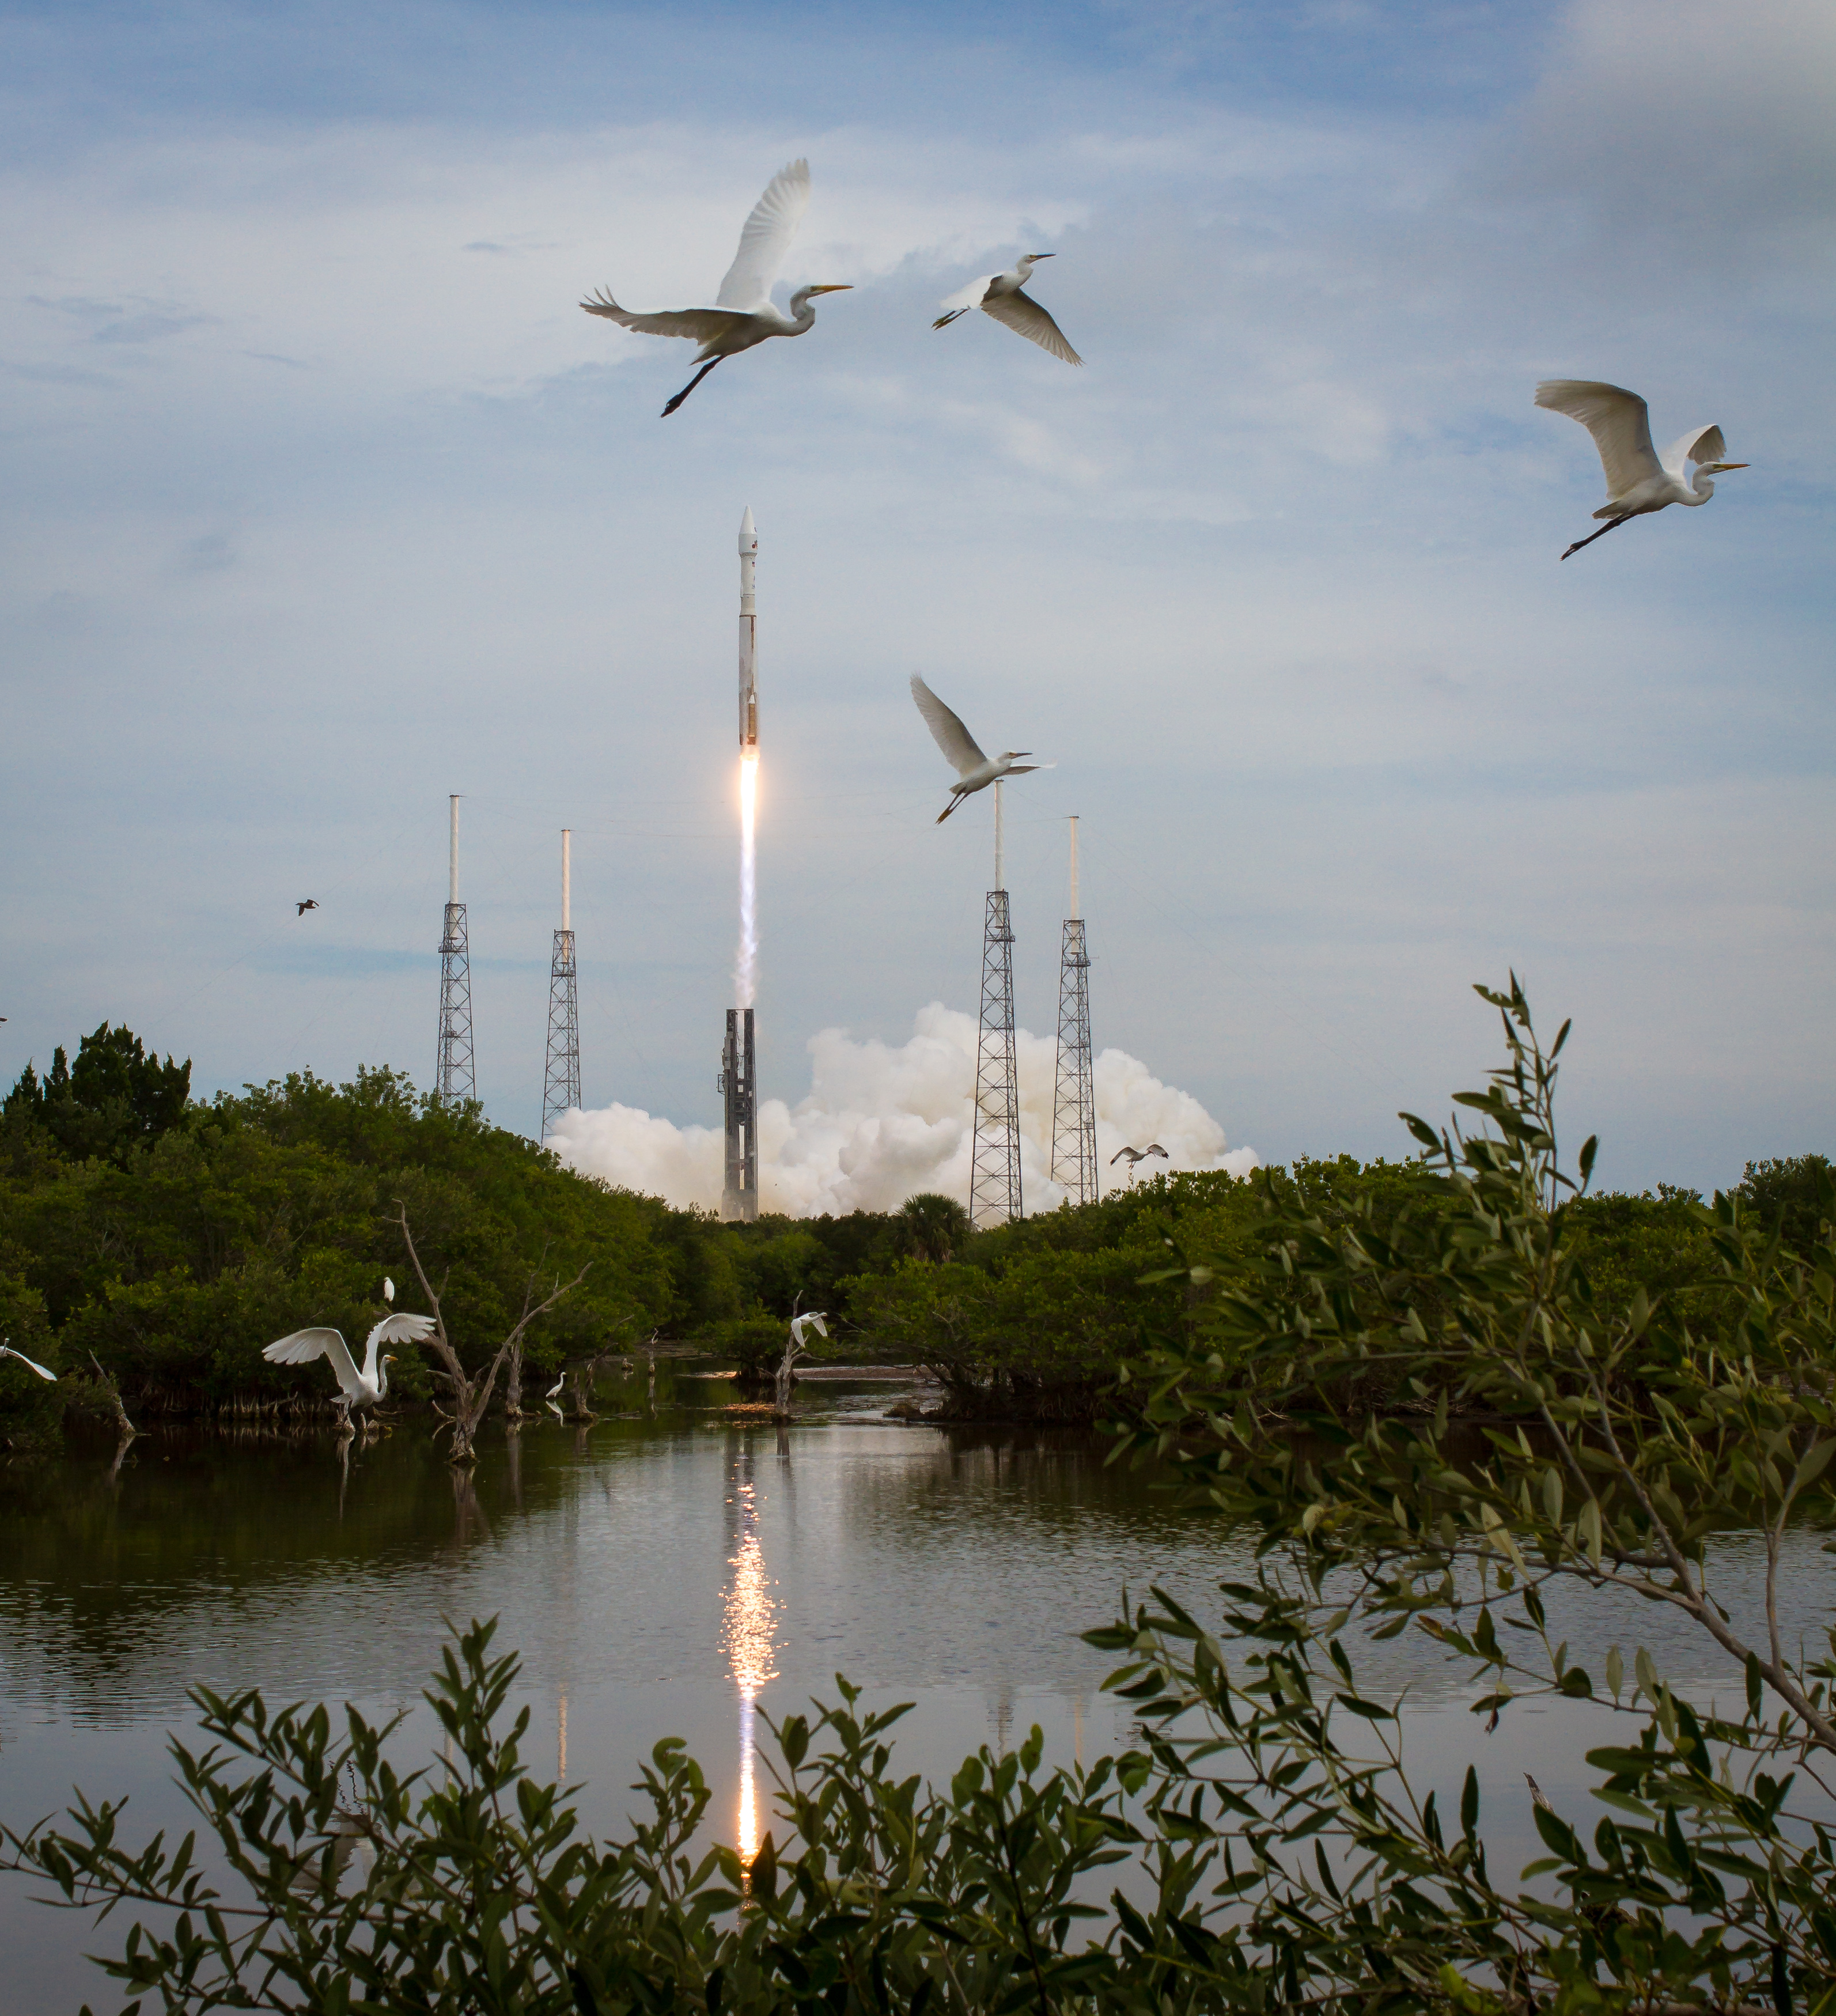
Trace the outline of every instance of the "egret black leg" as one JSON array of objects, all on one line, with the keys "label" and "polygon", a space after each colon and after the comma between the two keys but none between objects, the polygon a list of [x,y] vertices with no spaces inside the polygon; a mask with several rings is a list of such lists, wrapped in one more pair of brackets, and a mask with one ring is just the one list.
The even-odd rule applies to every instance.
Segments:
[{"label": "egret black leg", "polygon": [[669,400],[662,411],[662,416],[666,417],[674,413],[682,404],[693,391],[721,360],[717,357],[706,364],[683,389]]},{"label": "egret black leg", "polygon": [[1597,532],[1581,541],[1571,544],[1559,558],[1563,560],[1611,531],[1629,521],[1629,516],[1637,514],[1629,514],[1611,520]]}]

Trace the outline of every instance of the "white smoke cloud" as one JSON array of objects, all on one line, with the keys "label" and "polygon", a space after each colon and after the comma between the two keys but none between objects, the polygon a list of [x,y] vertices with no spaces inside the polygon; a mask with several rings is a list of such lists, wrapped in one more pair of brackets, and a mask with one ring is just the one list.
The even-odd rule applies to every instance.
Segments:
[{"label": "white smoke cloud", "polygon": [[[812,1039],[812,1088],[794,1108],[779,1099],[762,1101],[759,1114],[761,1203],[765,1211],[800,1216],[894,1209],[915,1193],[934,1190],[967,1199],[977,1027],[974,1017],[934,1003],[917,1013],[911,1039],[898,1047],[827,1028]],[[570,1112],[555,1124],[549,1143],[570,1167],[679,1206],[717,1207],[722,1182],[722,1136],[717,1128],[683,1126],[616,1103],[606,1109]],[[1106,1192],[1123,1180],[1108,1161],[1121,1147],[1159,1141],[1169,1157],[1147,1168],[1247,1173],[1259,1160],[1252,1147],[1228,1151],[1223,1128],[1190,1095],[1161,1082],[1137,1058],[1111,1048],[1094,1060],[1099,1160]],[[1056,1064],[1055,1040],[1017,1031],[1024,1196],[1029,1214],[1057,1206],[1064,1193],[1048,1179]]]}]

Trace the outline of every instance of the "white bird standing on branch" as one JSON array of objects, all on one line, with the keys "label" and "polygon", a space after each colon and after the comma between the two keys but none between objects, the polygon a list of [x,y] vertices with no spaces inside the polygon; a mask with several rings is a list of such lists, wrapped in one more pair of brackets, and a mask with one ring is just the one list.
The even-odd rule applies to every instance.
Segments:
[{"label": "white bird standing on branch", "polygon": [[[1560,557],[1564,560],[1633,517],[1654,513],[1674,503],[1692,506],[1704,505],[1714,493],[1713,475],[1750,465],[1725,460],[1725,444],[1719,425],[1696,426],[1677,438],[1659,455],[1654,448],[1646,400],[1629,390],[1600,381],[1552,380],[1539,384],[1534,399],[1538,406],[1566,415],[1589,428],[1601,459],[1609,494],[1607,503],[1592,515],[1609,521],[1597,533],[1570,545]],[[1694,481],[1685,481],[1686,463],[1697,465]]]},{"label": "white bird standing on branch", "polygon": [[57,1374],[11,1347],[9,1343],[0,1343],[0,1359],[9,1357],[15,1359],[43,1380],[53,1383],[56,1382]]},{"label": "white bird standing on branch", "polygon": [[[434,1320],[424,1315],[391,1312],[371,1329],[367,1337],[365,1361],[360,1372],[340,1330],[327,1327],[312,1327],[297,1331],[265,1347],[262,1356],[271,1363],[306,1363],[322,1356],[329,1360],[341,1391],[341,1409],[347,1422],[352,1409],[373,1408],[387,1395],[387,1368],[394,1355],[386,1353],[378,1363],[380,1346],[389,1341],[421,1341],[434,1333]],[[394,1283],[385,1277],[383,1297],[387,1303],[394,1301]]]},{"label": "white bird standing on branch", "polygon": [[995,758],[988,758],[970,736],[961,719],[934,694],[920,676],[914,673],[909,680],[913,697],[943,754],[959,773],[951,799],[936,823],[946,819],[966,796],[982,790],[1005,776],[1024,774],[1053,765],[1021,762],[1016,760],[1032,752],[1006,751]]},{"label": "white bird standing on branch", "polygon": [[1083,362],[1064,336],[1050,313],[1023,291],[1036,262],[1057,255],[1028,254],[1007,272],[980,277],[939,304],[945,311],[933,324],[934,329],[941,329],[977,307],[997,321],[1025,337],[1054,356],[1079,367]]},{"label": "white bird standing on branch", "polygon": [[664,405],[663,417],[673,414],[718,362],[773,337],[801,336],[814,326],[813,296],[848,290],[851,283],[805,285],[791,295],[788,314],[773,305],[769,295],[810,200],[810,182],[808,161],[799,158],[774,176],[747,221],[736,255],[711,308],[634,314],[620,305],[605,287],[580,304],[589,313],[604,316],[635,332],[693,339],[702,344],[697,361],[702,367],[686,387]]}]

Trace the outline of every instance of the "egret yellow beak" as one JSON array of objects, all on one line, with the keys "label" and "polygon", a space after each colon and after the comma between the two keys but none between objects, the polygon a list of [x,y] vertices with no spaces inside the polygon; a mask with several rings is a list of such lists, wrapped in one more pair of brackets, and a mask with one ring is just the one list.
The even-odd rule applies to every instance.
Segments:
[{"label": "egret yellow beak", "polygon": [[852,283],[837,283],[811,286],[808,290],[810,294],[825,293],[830,292],[852,290]]},{"label": "egret yellow beak", "polygon": [[1749,467],[1749,464],[1723,462],[1707,465],[1707,472],[1710,473],[1718,473],[1730,470]]}]

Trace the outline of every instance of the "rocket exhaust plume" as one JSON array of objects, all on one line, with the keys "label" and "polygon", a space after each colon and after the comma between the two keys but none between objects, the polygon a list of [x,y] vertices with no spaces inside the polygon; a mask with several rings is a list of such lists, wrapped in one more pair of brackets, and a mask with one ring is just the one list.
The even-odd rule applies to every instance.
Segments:
[{"label": "rocket exhaust plume", "polygon": [[755,1006],[758,956],[755,830],[758,754],[755,574],[758,538],[750,506],[743,514],[738,543],[742,584],[739,626],[739,707],[740,854],[740,931],[736,975],[738,1005],[743,1010]]},{"label": "rocket exhaust plume", "polygon": [[724,1219],[751,1221],[758,1216],[758,1149],[754,1012],[758,949],[756,902],[756,819],[758,799],[758,732],[756,668],[755,567],[758,540],[750,506],[743,515],[739,537],[741,592],[739,625],[740,864],[740,935],[735,974],[737,1007],[729,1010],[720,1084],[724,1097],[725,1171],[721,1209]]},{"label": "rocket exhaust plume", "polygon": [[742,1009],[755,1006],[758,953],[755,829],[758,758],[755,750],[741,754],[740,772],[740,935],[736,972],[737,1000]]}]

